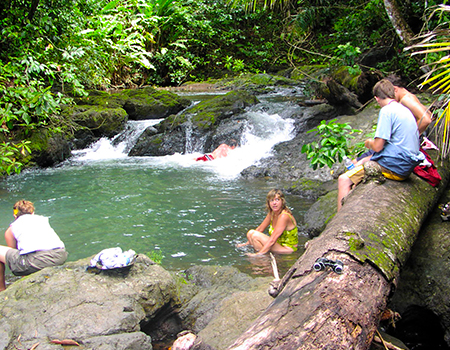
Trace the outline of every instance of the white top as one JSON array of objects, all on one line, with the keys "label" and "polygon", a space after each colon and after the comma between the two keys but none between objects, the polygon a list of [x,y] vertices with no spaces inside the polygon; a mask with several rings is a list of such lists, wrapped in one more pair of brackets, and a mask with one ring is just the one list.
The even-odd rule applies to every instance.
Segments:
[{"label": "white top", "polygon": [[32,214],[25,214],[18,217],[10,226],[13,234],[17,242],[17,248],[21,255],[30,253],[35,251],[50,250],[58,248],[64,248],[64,244],[50,225],[48,217]]}]

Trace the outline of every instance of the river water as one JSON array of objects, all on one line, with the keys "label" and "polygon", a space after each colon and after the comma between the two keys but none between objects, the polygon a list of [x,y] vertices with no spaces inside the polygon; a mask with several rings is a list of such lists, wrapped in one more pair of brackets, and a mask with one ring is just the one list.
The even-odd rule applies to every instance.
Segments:
[{"label": "river water", "polygon": [[[269,99],[247,112],[248,124],[241,146],[232,151],[228,157],[210,162],[196,162],[192,159],[200,153],[178,154],[162,157],[127,157],[127,152],[145,127],[159,121],[130,122],[123,142],[116,144],[113,140],[103,139],[88,149],[74,152],[71,159],[54,168],[24,171],[20,174],[11,176],[0,182],[0,230],[6,230],[12,219],[12,206],[18,199],[27,199],[35,203],[36,213],[50,217],[50,223],[65,243],[71,261],[92,256],[103,249],[118,246],[125,250],[132,249],[137,252],[160,257],[163,268],[174,270],[185,269],[192,265],[203,264],[232,265],[249,274],[271,274],[267,258],[249,258],[246,254],[248,250],[235,248],[236,243],[244,242],[246,231],[257,226],[265,217],[264,204],[266,193],[273,187],[283,188],[283,184],[272,180],[246,180],[239,176],[240,171],[269,155],[274,145],[293,137],[293,120],[287,117],[299,106],[293,106],[287,102],[279,103]],[[312,203],[287,195],[287,201],[298,221]],[[296,260],[303,250],[299,249],[297,254],[276,257],[283,272]],[[3,234],[0,243],[5,244]]]}]

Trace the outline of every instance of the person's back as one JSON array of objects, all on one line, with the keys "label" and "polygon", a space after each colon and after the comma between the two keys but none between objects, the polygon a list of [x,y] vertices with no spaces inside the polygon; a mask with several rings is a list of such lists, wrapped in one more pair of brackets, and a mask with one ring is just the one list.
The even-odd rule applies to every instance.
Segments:
[{"label": "person's back", "polygon": [[220,144],[212,153],[212,155],[214,159],[222,158],[227,156],[229,151],[235,148],[230,146],[226,144]]},{"label": "person's back", "polygon": [[11,225],[11,229],[17,242],[17,248],[20,252],[20,254],[27,254],[36,251],[51,250],[57,248],[64,248],[64,244],[50,225],[48,217],[34,214],[25,214],[17,218]]}]

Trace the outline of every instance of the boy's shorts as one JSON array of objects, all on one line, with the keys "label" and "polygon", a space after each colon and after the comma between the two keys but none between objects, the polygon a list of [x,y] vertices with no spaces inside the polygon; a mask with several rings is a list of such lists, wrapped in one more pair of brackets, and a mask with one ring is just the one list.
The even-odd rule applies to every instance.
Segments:
[{"label": "boy's shorts", "polygon": [[200,157],[196,158],[196,161],[210,161],[214,160],[213,156],[210,154],[206,154]]},{"label": "boy's shorts", "polygon": [[66,261],[68,254],[64,248],[58,248],[53,250],[37,251],[22,255],[19,254],[19,250],[15,249],[11,249],[6,252],[5,260],[12,273],[17,276],[24,276],[38,271],[46,267],[62,265]]},{"label": "boy's shorts", "polygon": [[369,166],[376,169],[381,174],[385,176],[386,178],[397,181],[405,181],[406,177],[401,176],[385,168],[374,161],[369,161],[361,165],[357,166],[350,170],[345,173],[355,185],[362,181],[364,177],[365,173],[365,166]]}]

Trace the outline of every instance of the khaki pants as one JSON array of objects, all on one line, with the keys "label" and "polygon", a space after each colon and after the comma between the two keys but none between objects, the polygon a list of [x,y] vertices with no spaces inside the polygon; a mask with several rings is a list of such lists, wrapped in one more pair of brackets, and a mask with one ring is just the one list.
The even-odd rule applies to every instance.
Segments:
[{"label": "khaki pants", "polygon": [[18,249],[11,249],[7,251],[5,259],[12,273],[17,276],[25,276],[40,270],[46,267],[62,265],[66,261],[68,254],[64,248],[57,248],[52,250],[38,251],[22,255],[20,255]]}]

